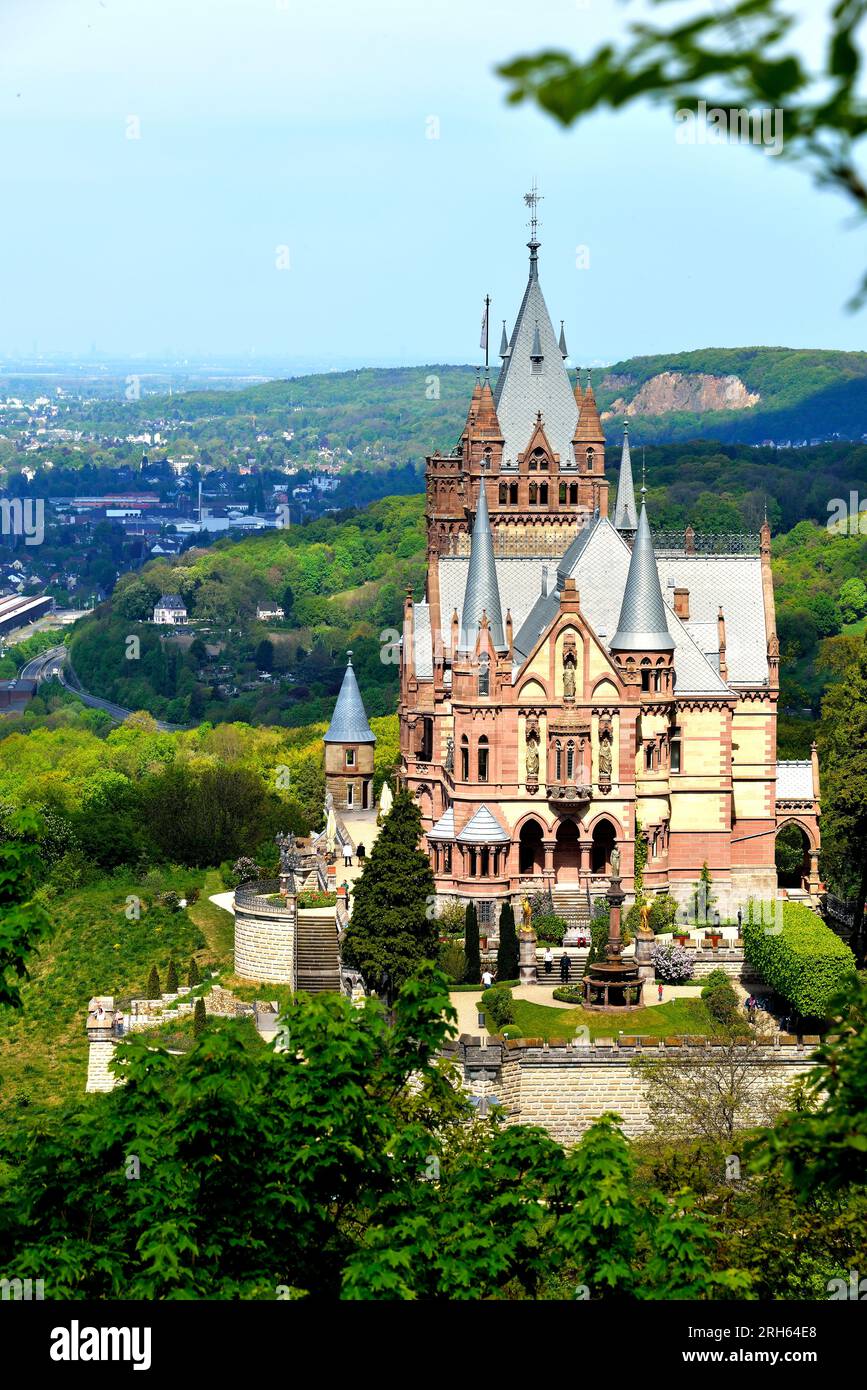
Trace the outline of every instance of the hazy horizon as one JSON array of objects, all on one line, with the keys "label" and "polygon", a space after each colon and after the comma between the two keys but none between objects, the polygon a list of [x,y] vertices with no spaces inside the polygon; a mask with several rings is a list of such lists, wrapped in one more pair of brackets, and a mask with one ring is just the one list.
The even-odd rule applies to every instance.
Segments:
[{"label": "hazy horizon", "polygon": [[600,366],[638,355],[753,345],[862,350],[864,317],[844,309],[863,272],[861,245],[844,200],[812,187],[807,175],[751,148],[677,144],[671,116],[650,106],[596,118],[572,133],[530,107],[509,107],[495,65],[551,45],[582,52],[619,33],[637,7],[599,0],[586,8],[561,0],[531,12],[521,0],[483,0],[471,10],[453,0],[413,9],[394,0],[334,1],[313,11],[296,0],[189,0],[180,10],[165,0],[10,0],[0,14],[0,105],[7,212],[0,235],[1,355],[5,363],[39,354],[70,358],[319,364],[319,370],[477,362],[482,299],[491,293],[492,350],[517,313],[527,274],[525,191],[535,175],[542,191],[540,276],[553,321],[564,318],[572,363]]}]

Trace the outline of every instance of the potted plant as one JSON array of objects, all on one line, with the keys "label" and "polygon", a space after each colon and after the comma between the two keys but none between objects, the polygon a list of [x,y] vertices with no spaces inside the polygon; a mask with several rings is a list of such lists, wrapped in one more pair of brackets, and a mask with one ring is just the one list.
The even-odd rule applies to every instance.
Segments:
[{"label": "potted plant", "polygon": [[673,934],[673,939],[682,947],[686,947],[689,939],[689,934],[686,930],[680,929],[676,929]]}]

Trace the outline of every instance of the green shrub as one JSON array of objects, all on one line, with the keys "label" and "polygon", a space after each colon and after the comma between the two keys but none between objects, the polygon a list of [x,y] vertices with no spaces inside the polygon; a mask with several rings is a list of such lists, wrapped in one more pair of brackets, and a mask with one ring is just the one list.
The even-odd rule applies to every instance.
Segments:
[{"label": "green shrub", "polygon": [[177,993],[178,987],[178,974],[176,965],[174,959],[170,959],[166,981],[166,993]]},{"label": "green shrub", "polygon": [[567,921],[555,913],[545,913],[533,919],[533,926],[536,933],[537,939],[558,944],[562,944],[567,927]]},{"label": "green shrub", "polygon": [[159,974],[155,964],[151,969],[148,982],[147,991],[147,998],[152,1000],[161,998],[162,991]]},{"label": "green shrub", "polygon": [[505,1025],[513,1024],[515,1020],[514,1005],[511,989],[503,985],[496,985],[483,992],[481,1000],[485,1013],[490,1016],[498,1030]]},{"label": "green shrub", "polygon": [[183,895],[188,906],[196,903],[200,896],[200,890],[197,886],[193,886],[186,889]]},{"label": "green shrub", "polygon": [[782,908],[782,930],[777,930],[777,923],[768,904],[758,905],[750,901],[743,931],[745,958],[761,975],[767,986],[776,991],[803,1017],[823,1018],[828,1015],[832,999],[850,983],[855,973],[855,959],[851,950],[819,917],[803,904],[784,902]]},{"label": "green shrub", "polygon": [[194,1037],[198,1038],[205,1031],[207,1019],[205,1005],[203,997],[196,998],[193,1020],[193,1029]]},{"label": "green shrub", "polygon": [[172,911],[178,911],[180,907],[180,897],[173,889],[168,891],[157,893],[155,897],[155,903]]},{"label": "green shrub", "polygon": [[461,945],[456,942],[446,942],[439,947],[438,962],[439,966],[452,982],[458,984],[463,982],[466,970],[466,955]]},{"label": "green shrub", "polygon": [[500,1031],[503,1037],[509,1039],[518,1038],[522,1036],[522,1031],[517,1025],[511,1024],[507,1024],[502,1027]]},{"label": "green shrub", "polygon": [[715,969],[707,976],[701,991],[701,997],[712,1017],[719,1023],[730,1026],[741,1020],[737,995],[725,971],[721,969]]},{"label": "green shrub", "polygon": [[553,992],[553,998],[561,1002],[575,1004],[582,1004],[584,1000],[583,987],[578,984],[556,986]]},{"label": "green shrub", "polygon": [[654,934],[659,934],[672,931],[675,925],[677,916],[677,902],[668,894],[659,894],[651,900],[649,924]]},{"label": "green shrub", "polygon": [[445,904],[441,909],[437,918],[437,924],[441,934],[445,936],[452,936],[463,935],[465,920],[465,913],[464,908],[459,901],[452,901]]}]

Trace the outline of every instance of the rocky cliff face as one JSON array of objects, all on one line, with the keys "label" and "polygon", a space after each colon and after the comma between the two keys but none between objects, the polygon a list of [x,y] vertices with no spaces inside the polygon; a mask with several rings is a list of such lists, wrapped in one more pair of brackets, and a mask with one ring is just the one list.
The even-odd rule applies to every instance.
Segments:
[{"label": "rocky cliff face", "polygon": [[662,372],[648,379],[629,403],[619,396],[602,415],[603,420],[613,415],[638,416],[656,416],[674,412],[698,412],[744,410],[756,405],[760,399],[759,393],[750,392],[740,378],[734,375],[723,376],[700,373]]}]

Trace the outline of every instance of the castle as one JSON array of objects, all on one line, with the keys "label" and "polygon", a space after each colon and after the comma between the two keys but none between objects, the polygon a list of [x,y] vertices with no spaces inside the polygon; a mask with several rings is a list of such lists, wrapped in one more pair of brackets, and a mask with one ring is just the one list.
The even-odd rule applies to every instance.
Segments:
[{"label": "castle", "polygon": [[616,498],[611,514],[603,429],[590,381],[570,381],[563,324],[556,334],[541,291],[534,217],[527,286],[511,336],[504,327],[495,389],[487,372],[475,384],[464,430],[453,453],[428,457],[426,469],[427,577],[423,601],[405,600],[400,671],[400,776],[420,807],[439,899],[473,900],[492,935],[501,903],[547,887],[566,916],[606,888],[615,846],[627,895],[634,892],[636,831],[646,836],[645,893],[668,893],[687,906],[705,862],[712,875],[716,909],[730,917],[752,897],[776,897],[775,836],[784,824],[799,824],[805,838],[803,894],[819,893],[819,787],[817,759],[776,762],[779,662],[767,521],[758,538],[653,535],[642,495],[636,502],[628,434],[624,431]]}]

